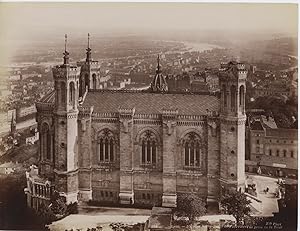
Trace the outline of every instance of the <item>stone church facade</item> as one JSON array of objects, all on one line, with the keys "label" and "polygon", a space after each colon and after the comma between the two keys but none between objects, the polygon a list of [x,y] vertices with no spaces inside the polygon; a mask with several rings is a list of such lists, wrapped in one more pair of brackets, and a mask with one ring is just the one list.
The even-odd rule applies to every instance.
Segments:
[{"label": "stone church facade", "polygon": [[[86,61],[73,66],[69,62],[69,54],[65,48],[63,64],[53,68],[55,89],[37,103],[37,117],[40,140],[39,172],[38,177],[40,182],[46,181],[70,202],[81,201],[94,201],[106,203],[135,204],[135,205],[175,207],[177,195],[181,193],[196,193],[208,202],[214,202],[227,190],[244,190],[245,176],[244,172],[245,152],[245,92],[247,72],[243,64],[233,62],[222,64],[219,75],[221,93],[217,94],[168,93],[166,83],[158,66],[154,80],[147,91],[118,91],[97,89],[97,79],[100,73],[98,62],[91,59],[91,50],[88,45]],[[29,185],[27,194],[28,200],[32,205],[37,190],[31,189]],[[33,179],[31,184],[35,184]]]}]

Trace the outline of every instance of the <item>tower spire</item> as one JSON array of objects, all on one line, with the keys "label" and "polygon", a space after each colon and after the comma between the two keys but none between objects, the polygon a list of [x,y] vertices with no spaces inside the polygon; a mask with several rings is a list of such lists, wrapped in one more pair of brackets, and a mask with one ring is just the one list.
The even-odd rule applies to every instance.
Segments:
[{"label": "tower spire", "polygon": [[90,40],[90,35],[88,32],[88,43],[86,51],[87,51],[86,54],[86,62],[90,62],[91,60],[91,55]]},{"label": "tower spire", "polygon": [[67,34],[65,34],[65,50],[63,54],[64,54],[64,62],[65,66],[67,64],[69,64],[69,52],[67,50]]},{"label": "tower spire", "polygon": [[160,63],[160,58],[158,53],[157,62],[157,68],[156,73],[160,73],[161,72],[160,69],[160,65],[159,61]]},{"label": "tower spire", "polygon": [[65,52],[67,52],[67,48],[66,50],[67,44],[67,34],[65,34]]}]

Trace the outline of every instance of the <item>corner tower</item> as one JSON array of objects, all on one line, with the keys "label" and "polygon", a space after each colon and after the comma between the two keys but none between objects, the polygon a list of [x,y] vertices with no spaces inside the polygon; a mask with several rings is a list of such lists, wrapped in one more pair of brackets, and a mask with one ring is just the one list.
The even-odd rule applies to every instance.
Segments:
[{"label": "corner tower", "polygon": [[221,192],[223,194],[230,190],[239,190],[244,191],[245,179],[245,124],[246,120],[245,107],[245,101],[246,83],[247,71],[244,64],[235,62],[230,62],[227,64],[222,63],[219,75],[219,80],[221,92],[220,111],[220,170]]},{"label": "corner tower", "polygon": [[67,203],[73,202],[77,201],[78,185],[78,176],[77,137],[77,125],[78,109],[79,85],[80,67],[69,65],[69,53],[67,50],[67,35],[65,35],[65,44],[64,61],[62,65],[59,65],[53,68],[53,72],[55,91],[54,125],[55,129],[54,155],[55,159],[54,176],[55,185],[60,194],[66,198]]},{"label": "corner tower", "polygon": [[84,97],[85,93],[90,89],[97,89],[99,88],[100,80],[100,66],[98,62],[99,61],[96,61],[92,60],[91,54],[90,41],[90,34],[88,34],[88,40],[86,52],[86,57],[85,61],[76,63],[81,67],[79,86],[79,97]]}]

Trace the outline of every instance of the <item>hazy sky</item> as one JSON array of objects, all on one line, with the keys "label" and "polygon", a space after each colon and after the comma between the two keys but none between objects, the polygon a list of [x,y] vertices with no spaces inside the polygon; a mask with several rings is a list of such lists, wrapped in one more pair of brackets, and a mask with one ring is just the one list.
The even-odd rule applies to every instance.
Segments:
[{"label": "hazy sky", "polygon": [[12,44],[15,46],[23,44],[20,41],[28,40],[49,34],[54,33],[60,36],[66,33],[70,34],[79,32],[84,33],[101,34],[101,31],[116,31],[120,29],[125,29],[133,31],[144,29],[163,29],[170,30],[174,29],[203,30],[232,30],[255,31],[267,31],[292,34],[297,34],[298,24],[298,13],[297,4],[245,4],[215,3],[211,4],[205,3],[0,3],[0,46],[5,46],[9,54]]}]

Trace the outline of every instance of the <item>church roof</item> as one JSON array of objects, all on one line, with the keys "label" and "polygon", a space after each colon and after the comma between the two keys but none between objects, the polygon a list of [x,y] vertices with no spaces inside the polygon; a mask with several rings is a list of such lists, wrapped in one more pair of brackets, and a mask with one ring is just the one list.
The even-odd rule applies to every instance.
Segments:
[{"label": "church roof", "polygon": [[55,90],[51,90],[53,91],[50,91],[43,97],[42,98],[39,102],[42,103],[54,103],[55,99]]},{"label": "church roof", "polygon": [[251,123],[251,130],[259,130],[263,131],[264,130],[262,125],[261,122],[262,121],[257,120]]},{"label": "church roof", "polygon": [[207,110],[212,111],[219,111],[219,100],[215,95],[194,94],[156,93],[137,91],[120,91],[98,90],[93,90],[88,92],[82,106],[85,107],[89,107],[94,106],[94,111],[98,113],[114,113],[118,112],[118,108],[124,108],[128,109],[135,108],[135,113],[140,114],[161,114],[163,110],[174,110],[178,109],[178,115],[207,115]]}]

